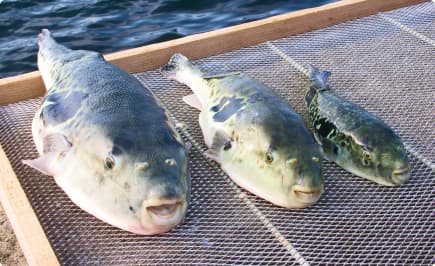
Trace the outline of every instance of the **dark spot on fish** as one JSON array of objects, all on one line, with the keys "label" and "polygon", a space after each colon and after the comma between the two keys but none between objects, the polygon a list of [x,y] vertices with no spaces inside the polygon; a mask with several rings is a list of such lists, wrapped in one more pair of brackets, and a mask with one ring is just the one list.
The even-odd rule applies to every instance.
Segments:
[{"label": "dark spot on fish", "polygon": [[226,102],[227,102],[228,98],[226,96],[222,98],[221,98],[220,102],[216,105],[211,107],[210,111],[211,109],[211,111],[216,113],[217,112],[221,109]]},{"label": "dark spot on fish", "polygon": [[129,206],[129,210],[133,212],[134,212],[134,208],[131,206]]},{"label": "dark spot on fish", "polygon": [[223,122],[236,113],[242,106],[242,99],[234,98],[236,97],[232,97],[230,98],[229,98],[226,105],[220,110],[214,114],[213,119],[217,122]]},{"label": "dark spot on fish", "polygon": [[47,95],[46,100],[52,103],[44,107],[41,113],[41,117],[43,120],[44,125],[49,124],[58,124],[63,122],[74,116],[82,104],[83,100],[89,96],[85,93],[75,91],[69,94],[63,93],[54,93]]},{"label": "dark spot on fish", "polygon": [[225,150],[225,151],[230,149],[232,147],[231,142],[232,141],[227,141],[224,145],[223,150]]},{"label": "dark spot on fish", "polygon": [[335,155],[338,155],[338,150],[339,150],[337,146],[334,146],[333,151]]},{"label": "dark spot on fish", "polygon": [[123,186],[126,191],[129,191],[130,189],[130,184],[127,182],[125,182]]},{"label": "dark spot on fish", "polygon": [[322,138],[326,138],[331,132],[336,130],[336,129],[335,125],[328,121],[324,118],[318,120],[318,123],[320,123],[320,128],[318,129],[318,133]]}]

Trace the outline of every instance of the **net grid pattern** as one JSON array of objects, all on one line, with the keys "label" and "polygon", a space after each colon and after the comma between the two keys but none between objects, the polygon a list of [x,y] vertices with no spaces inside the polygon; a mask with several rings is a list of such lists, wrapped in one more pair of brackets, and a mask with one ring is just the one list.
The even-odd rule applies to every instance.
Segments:
[{"label": "net grid pattern", "polygon": [[352,175],[330,162],[324,162],[325,194],[315,206],[301,210],[286,210],[275,206],[239,188],[222,171],[218,165],[208,160],[203,154],[206,149],[198,123],[198,112],[181,101],[182,97],[191,93],[187,87],[164,79],[157,70],[134,75],[163,102],[176,122],[183,125],[180,131],[185,141],[191,142],[190,164],[192,175],[192,196],[187,218],[183,223],[167,234],[156,236],[138,236],[121,231],[96,219],[74,205],[52,179],[24,166],[20,160],[38,156],[31,137],[31,120],[43,98],[38,98],[0,107],[0,141],[26,194],[30,201],[59,260],[63,265],[106,264],[126,264],[130,265],[157,264],[221,265],[226,264],[248,265],[401,264],[435,264],[434,240],[434,186],[435,132],[434,128],[435,76],[435,47],[385,19],[387,17],[433,40],[435,36],[435,4],[428,2],[348,22],[307,33],[276,40],[202,59],[194,62],[206,71],[216,73],[242,71],[261,81],[289,101],[290,105],[308,121],[308,116],[303,100],[303,93],[306,82],[305,70],[308,63],[332,72],[331,83],[339,95],[358,104],[379,116],[402,137],[408,149],[412,167],[412,180],[399,188],[383,187]]}]

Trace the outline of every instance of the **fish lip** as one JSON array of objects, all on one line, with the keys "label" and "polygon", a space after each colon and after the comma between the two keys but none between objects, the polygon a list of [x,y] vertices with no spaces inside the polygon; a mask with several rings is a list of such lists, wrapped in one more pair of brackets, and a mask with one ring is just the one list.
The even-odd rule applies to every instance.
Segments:
[{"label": "fish lip", "polygon": [[391,176],[391,182],[395,185],[400,185],[404,183],[408,180],[409,180],[411,174],[410,169],[409,167],[403,167],[405,168],[401,168],[393,170]]},{"label": "fish lip", "polygon": [[184,200],[184,197],[179,197],[181,198],[165,199],[157,198],[149,199],[144,201],[143,206],[146,207],[157,206],[163,204],[173,204]]},{"label": "fish lip", "polygon": [[[160,229],[158,230],[164,230],[168,231],[172,228],[181,223],[185,216],[187,211],[187,202],[186,197],[182,196],[182,197],[170,199],[152,199],[144,201],[142,205],[143,217],[143,226],[149,227],[150,226],[155,227]],[[164,206],[164,204],[174,209],[168,213],[160,212],[158,208]]]},{"label": "fish lip", "polygon": [[[178,201],[174,203],[169,203],[161,204],[154,206],[147,206],[146,209],[153,215],[155,215],[163,219],[168,219],[172,217],[176,214],[178,209],[182,204],[183,203]],[[169,207],[169,211],[165,213],[163,212],[159,212],[160,207],[161,208],[168,209]]]},{"label": "fish lip", "polygon": [[296,198],[302,203],[311,205],[317,202],[320,198],[323,193],[324,189],[323,186],[318,187],[314,188],[310,188],[303,186],[299,185],[296,185],[292,186],[292,191]]},{"label": "fish lip", "polygon": [[409,167],[406,167],[402,168],[396,169],[392,171],[392,175],[397,175],[408,174],[410,171]]}]

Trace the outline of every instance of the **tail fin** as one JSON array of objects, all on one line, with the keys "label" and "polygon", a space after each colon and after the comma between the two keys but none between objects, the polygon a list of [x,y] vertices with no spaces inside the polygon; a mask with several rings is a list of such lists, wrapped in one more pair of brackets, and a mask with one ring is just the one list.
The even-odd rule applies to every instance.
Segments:
[{"label": "tail fin", "polygon": [[320,72],[318,68],[317,68],[312,65],[308,65],[309,73],[310,87],[314,88],[319,91],[326,90],[330,90],[330,85],[327,79],[331,76],[331,72],[325,71]]},{"label": "tail fin", "polygon": [[168,79],[177,81],[190,87],[193,92],[197,97],[201,105],[204,106],[210,95],[210,90],[208,86],[207,81],[203,79],[203,74],[199,67],[194,65],[184,56],[180,54],[174,54],[170,59],[167,65],[163,66],[160,70],[161,74]]},{"label": "tail fin", "polygon": [[40,33],[38,35],[38,44],[39,44],[46,38],[51,38],[51,32],[47,29],[43,28],[45,29],[42,29]]},{"label": "tail fin", "polygon": [[176,75],[185,71],[190,71],[199,72],[197,73],[201,75],[201,73],[199,69],[190,62],[188,58],[181,54],[177,53],[172,56],[167,64],[160,69],[161,74],[168,79],[172,80],[176,80],[182,83],[186,83],[182,81],[184,80],[180,80],[180,75]]},{"label": "tail fin", "polygon": [[39,52],[44,52],[44,50],[57,50],[55,51],[61,54],[66,54],[72,51],[68,48],[63,45],[59,44],[53,37],[51,33],[48,29],[42,29],[40,33],[38,35],[38,40]]}]

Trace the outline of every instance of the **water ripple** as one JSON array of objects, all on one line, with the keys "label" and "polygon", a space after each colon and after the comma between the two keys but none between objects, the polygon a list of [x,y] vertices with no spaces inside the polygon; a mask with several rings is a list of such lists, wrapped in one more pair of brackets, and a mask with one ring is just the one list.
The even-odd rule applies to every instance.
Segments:
[{"label": "water ripple", "polygon": [[59,41],[74,49],[85,49],[108,53],[152,43],[173,39],[196,33],[207,31],[288,12],[294,10],[325,4],[334,0],[301,1],[295,0],[234,0],[230,1],[214,0],[203,1],[187,0],[147,0],[136,1],[130,0],[124,1],[102,0],[39,0],[0,0],[0,78],[30,71],[36,70],[37,35],[42,28],[48,28]]}]

